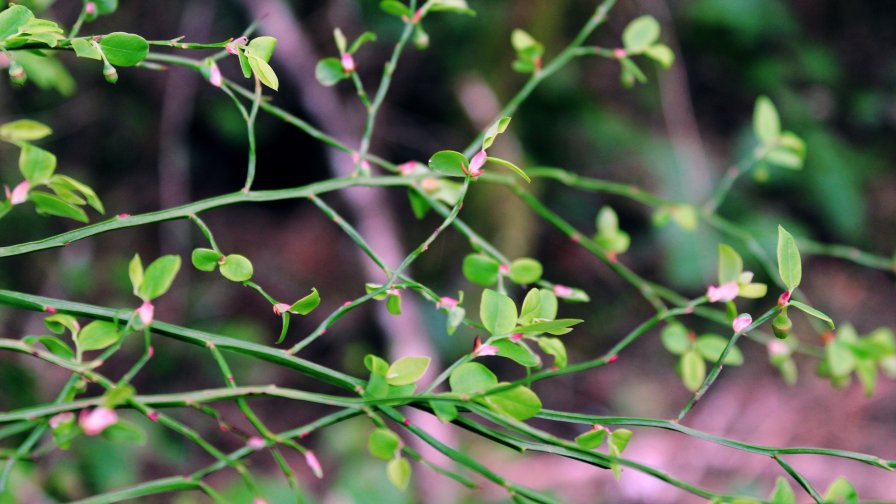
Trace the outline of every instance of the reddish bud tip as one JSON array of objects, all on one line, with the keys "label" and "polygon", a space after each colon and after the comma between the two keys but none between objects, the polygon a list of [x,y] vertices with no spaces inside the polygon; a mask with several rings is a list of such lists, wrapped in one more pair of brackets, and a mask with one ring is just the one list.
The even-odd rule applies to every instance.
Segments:
[{"label": "reddish bud tip", "polygon": [[149,346],[148,349],[147,354],[149,358],[152,358],[154,355],[154,348],[153,346]]},{"label": "reddish bud tip", "polygon": [[273,313],[278,316],[280,316],[284,313],[288,311],[289,311],[290,305],[283,303],[278,303],[274,305],[273,306]]},{"label": "reddish bud tip", "polygon": [[614,354],[608,359],[607,363],[613,363],[617,361],[619,357],[618,354]]},{"label": "reddish bud tip", "polygon": [[470,176],[477,177],[482,174],[483,170],[482,169],[487,159],[487,154],[485,150],[480,150],[470,161],[469,172]]},{"label": "reddish bud tip", "polygon": [[43,308],[45,312],[53,314],[57,313],[57,311],[54,307],[50,306],[47,306]]},{"label": "reddish bud tip", "polygon": [[445,308],[450,310],[458,305],[459,301],[453,298],[449,297],[441,297],[437,303],[437,308]]},{"label": "reddish bud tip", "polygon": [[127,213],[121,213],[116,216],[120,219],[123,219],[128,217],[131,215]]},{"label": "reddish bud tip", "polygon": [[791,292],[789,291],[784,291],[779,297],[777,302],[778,306],[784,306],[788,304],[791,296]]},{"label": "reddish bud tip", "polygon": [[524,336],[524,334],[522,333],[516,333],[509,337],[510,341],[517,342],[521,340]]},{"label": "reddish bud tip", "polygon": [[49,422],[49,426],[53,429],[57,429],[61,425],[69,422],[74,420],[74,414],[71,412],[63,412],[65,413],[60,413],[50,418]]},{"label": "reddish bud tip", "polygon": [[96,4],[93,2],[88,2],[85,6],[85,12],[87,15],[91,15],[91,16],[96,14]]},{"label": "reddish bud tip", "polygon": [[405,418],[402,423],[406,426],[410,426],[411,423],[409,419]]},{"label": "reddish bud tip", "polygon": [[499,272],[501,275],[505,275],[509,274],[510,268],[509,266],[505,264],[501,264],[499,267]]},{"label": "reddish bud tip", "polygon": [[153,411],[148,412],[147,417],[153,422],[158,422],[159,417],[159,413],[157,411],[153,410]]},{"label": "reddish bud tip", "polygon": [[221,432],[225,432],[225,433],[229,431],[229,427],[225,424],[221,423],[223,424],[219,424],[219,429]]},{"label": "reddish bud tip", "polygon": [[625,58],[627,54],[624,48],[615,48],[613,51],[613,56],[618,59],[620,59]]},{"label": "reddish bud tip", "polygon": [[402,164],[397,167],[400,174],[404,176],[411,175],[415,171],[416,167],[416,162],[410,161]]}]

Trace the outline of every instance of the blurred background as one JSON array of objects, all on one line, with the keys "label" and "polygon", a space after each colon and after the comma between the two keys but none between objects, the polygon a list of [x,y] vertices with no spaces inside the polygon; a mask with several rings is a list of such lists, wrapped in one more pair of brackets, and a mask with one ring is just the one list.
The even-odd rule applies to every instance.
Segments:
[{"label": "blurred background", "polygon": [[[579,174],[629,183],[674,200],[696,204],[704,202],[727,167],[749,154],[754,145],[751,123],[753,102],[763,93],[777,104],[784,126],[805,138],[809,151],[804,171],[773,170],[740,179],[719,214],[740,223],[772,252],[779,222],[798,236],[851,245],[889,258],[896,249],[896,31],[896,3],[784,0],[622,0],[590,41],[615,48],[628,21],[642,14],[655,15],[678,59],[668,72],[644,64],[650,83],[629,90],[620,85],[617,62],[582,58],[542,85],[520,109],[494,151],[522,166],[560,166]],[[245,176],[246,126],[227,97],[189,70],[122,69],[116,87],[104,83],[98,63],[63,54],[58,72],[44,77],[49,90],[0,84],[0,123],[24,116],[50,124],[55,134],[42,145],[59,156],[59,170],[93,185],[111,215],[142,213],[240,189]],[[424,160],[440,149],[462,150],[526,80],[512,69],[511,30],[522,27],[545,45],[548,60],[568,43],[597,5],[593,0],[468,0],[478,16],[432,15],[424,22],[432,44],[424,51],[410,47],[399,63],[370,151],[393,161]],[[367,29],[379,36],[355,56],[360,75],[372,93],[402,25],[379,10],[374,0],[165,0],[142,2],[122,0],[118,13],[86,25],[81,34],[129,31],[157,40],[186,35],[186,41],[218,41],[237,36],[255,19],[262,20],[257,33],[279,37],[280,44],[272,63],[282,82],[273,102],[355,146],[363,127],[363,110],[348,82],[325,89],[312,77],[316,59],[337,54],[331,31],[338,26],[352,39]],[[814,375],[816,359],[798,358],[799,382],[789,388],[768,362],[765,346],[744,340],[745,366],[728,368],[685,423],[711,433],[757,444],[843,448],[896,459],[896,386],[884,379],[868,399],[857,382],[840,391]],[[246,254],[255,264],[255,280],[277,298],[296,299],[317,286],[324,301],[308,318],[293,318],[286,344],[297,342],[346,300],[363,295],[365,282],[384,280],[343,233],[307,200],[233,206],[202,214],[224,251]],[[509,257],[531,256],[543,261],[546,279],[587,290],[591,303],[561,305],[560,316],[587,320],[565,339],[573,362],[595,357],[653,313],[634,288],[535,215],[503,186],[478,183],[460,216]],[[187,221],[113,232],[49,251],[2,259],[0,281],[3,288],[109,306],[137,307],[127,279],[127,262],[136,251],[146,259],[205,246],[202,235]],[[51,451],[39,463],[20,463],[2,503],[66,501],[150,479],[191,472],[212,460],[174,434],[133,416],[151,437],[143,448],[81,438],[69,452]],[[620,260],[639,274],[694,297],[715,281],[717,245],[721,240],[739,249],[759,281],[771,283],[745,248],[702,225],[695,231],[653,226],[650,208],[628,200],[538,181],[531,188],[547,206],[590,235],[598,208],[611,204],[633,244]],[[313,503],[505,502],[506,492],[489,484],[469,492],[417,465],[411,488],[402,495],[386,482],[384,464],[365,453],[369,423],[357,419],[306,439],[322,460],[327,478],[313,480],[299,453],[289,457]],[[690,396],[675,374],[676,358],[664,350],[654,329],[625,351],[617,364],[591,372],[539,382],[534,388],[549,408],[588,413],[673,418]],[[345,316],[302,356],[362,377],[364,354],[395,355],[410,348],[449,362],[471,349],[474,331],[445,335],[443,313],[409,293],[401,317],[389,316],[383,303],[369,303]],[[689,503],[701,500],[630,470],[618,484],[607,470],[536,454],[521,456],[448,427],[437,432],[504,476],[574,503]],[[781,471],[776,462],[664,431],[638,429],[625,455],[716,491],[767,496]],[[272,345],[280,330],[267,302],[250,290],[185,266],[171,293],[158,301],[157,319]],[[894,276],[837,259],[804,256],[804,291],[814,305],[865,334],[879,327],[896,327]],[[403,190],[356,189],[322,198],[346,216],[394,266],[438,225],[436,216],[415,220]],[[344,173],[352,161],[262,112],[258,120],[258,189],[299,186]],[[134,383],[142,394],[220,387],[220,373],[205,350],[155,337],[156,356]],[[0,411],[47,402],[67,378],[67,373],[24,356],[0,354]],[[471,248],[463,236],[450,229],[411,267],[413,277],[447,296],[463,290],[474,315],[481,289],[464,280],[459,265]],[[896,476],[856,463],[803,455],[788,460],[822,490],[840,474],[849,477],[863,498],[896,502]],[[0,246],[30,241],[75,228],[78,224],[17,209],[0,221]],[[334,391],[286,370],[230,355],[238,382]],[[312,405],[263,399],[251,401],[275,432],[311,421],[329,410]],[[288,488],[267,453],[250,457],[271,502],[291,502]],[[0,307],[0,325],[6,338],[44,332],[39,315]],[[220,447],[233,450],[244,443],[198,413],[174,413]],[[81,10],[80,0],[22,2],[69,27]],[[207,479],[236,503],[250,501],[236,474],[224,470]],[[103,369],[113,377],[126,370],[142,350],[136,337]],[[15,148],[0,144],[0,181],[18,181]],[[519,376],[519,366],[495,358],[486,361],[504,380]],[[205,502],[205,496],[190,494],[149,497],[142,502]],[[818,346],[820,340],[800,316],[793,317],[799,339]],[[535,423],[571,439],[586,427]],[[739,302],[740,310],[756,314],[768,308],[771,299]],[[244,83],[235,58],[221,62],[223,74]],[[725,331],[698,319],[685,320],[694,331]],[[244,422],[235,406],[219,404],[225,419]]]}]

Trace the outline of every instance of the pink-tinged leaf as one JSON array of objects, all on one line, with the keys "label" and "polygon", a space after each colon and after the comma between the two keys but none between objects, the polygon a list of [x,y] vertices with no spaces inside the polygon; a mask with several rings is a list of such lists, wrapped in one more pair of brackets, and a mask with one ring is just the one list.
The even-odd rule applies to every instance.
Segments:
[{"label": "pink-tinged leaf", "polygon": [[27,180],[20,183],[14,188],[9,197],[10,203],[14,205],[20,204],[26,201],[30,187],[30,183]]},{"label": "pink-tinged leaf", "polygon": [[211,64],[209,76],[209,81],[213,86],[217,87],[221,87],[223,83],[223,78],[220,70],[216,63],[212,62]]},{"label": "pink-tinged leaf", "polygon": [[717,287],[717,286],[710,285],[707,291],[706,296],[711,303],[720,302],[726,302],[734,300],[737,296],[739,292],[739,287],[737,282],[732,281],[723,284]]},{"label": "pink-tinged leaf", "polygon": [[732,325],[733,330],[737,333],[739,333],[743,331],[752,324],[752,319],[751,315],[747,314],[741,314],[736,317],[733,322]]},{"label": "pink-tinged leaf", "polygon": [[315,454],[309,449],[305,454],[306,463],[312,471],[314,475],[318,478],[323,478],[323,470],[321,465]]},{"label": "pink-tinged leaf", "polygon": [[354,60],[352,55],[348,53],[344,53],[342,56],[340,61],[342,65],[344,72],[349,74],[355,71],[356,68]]},{"label": "pink-tinged leaf", "polygon": [[486,161],[488,157],[485,150],[481,150],[470,160],[469,171],[468,169],[470,175],[475,177],[481,175],[482,171],[482,168]]},{"label": "pink-tinged leaf", "polygon": [[148,326],[152,323],[154,316],[154,306],[150,301],[146,301],[137,309],[137,313],[140,319],[144,326]]},{"label": "pink-tinged leaf", "polygon": [[105,429],[114,424],[118,421],[118,416],[115,410],[103,407],[98,407],[89,412],[83,409],[79,420],[79,424],[84,433],[89,436],[94,436],[102,433]]}]

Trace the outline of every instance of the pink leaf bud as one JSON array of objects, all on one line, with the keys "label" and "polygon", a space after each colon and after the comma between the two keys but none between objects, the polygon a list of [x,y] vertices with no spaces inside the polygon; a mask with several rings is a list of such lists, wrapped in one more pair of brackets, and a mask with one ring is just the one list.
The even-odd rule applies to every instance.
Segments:
[{"label": "pink leaf bud", "polygon": [[286,312],[290,309],[291,305],[284,303],[278,303],[273,306],[273,313],[279,316]]},{"label": "pink leaf bud", "polygon": [[509,274],[510,268],[509,266],[505,264],[501,264],[499,267],[499,272],[501,275],[505,275]]},{"label": "pink leaf bud", "polygon": [[88,2],[85,6],[85,12],[86,14],[91,16],[96,14],[96,4],[93,2]]},{"label": "pink leaf bud", "polygon": [[485,163],[487,159],[487,155],[485,150],[481,150],[470,160],[469,173],[471,176],[476,177],[482,174],[482,168]]},{"label": "pink leaf bud", "polygon": [[154,308],[153,304],[149,301],[144,301],[144,303],[137,309],[137,313],[140,319],[144,326],[148,326],[152,323],[154,315]]},{"label": "pink leaf bud", "polygon": [[787,344],[782,341],[778,339],[773,339],[768,342],[767,346],[767,350],[770,357],[773,357],[781,355],[790,355],[790,349]]},{"label": "pink leaf bud", "polygon": [[118,416],[115,410],[104,407],[98,407],[89,412],[82,410],[79,420],[79,424],[84,433],[89,436],[93,436],[102,433],[105,429],[114,424],[118,421]]},{"label": "pink leaf bud", "polygon": [[348,75],[356,70],[354,59],[350,53],[344,53],[341,57],[341,62],[344,72]]},{"label": "pink leaf bud", "polygon": [[789,302],[791,296],[791,292],[789,291],[784,291],[779,297],[777,302],[778,306],[786,306]]},{"label": "pink leaf bud", "polygon": [[509,339],[510,341],[517,342],[521,340],[524,336],[524,334],[522,333],[516,333],[512,335],[511,335]]},{"label": "pink leaf bud", "polygon": [[26,201],[30,187],[30,182],[26,180],[18,184],[12,191],[9,197],[10,203],[14,205],[20,204]]},{"label": "pink leaf bud", "polygon": [[553,288],[554,294],[559,298],[567,298],[571,296],[573,291],[571,287],[566,286],[557,284]]},{"label": "pink leaf bud", "polygon": [[64,412],[53,416],[49,421],[49,426],[53,429],[57,429],[61,425],[69,422],[74,419],[74,414],[70,412]]},{"label": "pink leaf bud", "polygon": [[217,87],[221,87],[223,83],[222,75],[220,70],[216,63],[212,62],[211,64],[209,76],[209,81],[213,86]]},{"label": "pink leaf bud", "polygon": [[252,504],[268,504],[268,502],[264,499],[260,497],[256,497],[255,499],[254,497]]},{"label": "pink leaf bud", "polygon": [[719,302],[727,302],[735,299],[739,292],[739,285],[735,282],[728,282],[717,287],[712,285],[709,286],[706,295],[710,303]]},{"label": "pink leaf bud", "polygon": [[743,331],[752,324],[752,319],[751,315],[747,314],[739,314],[734,320],[732,324],[733,329],[737,334]]},{"label": "pink leaf bud", "polygon": [[256,436],[251,436],[247,441],[246,446],[255,451],[260,450],[264,448],[266,444],[264,440],[260,437]]},{"label": "pink leaf bud", "polygon": [[400,174],[406,176],[413,174],[416,168],[416,162],[411,161],[400,164],[397,168]]},{"label": "pink leaf bud", "polygon": [[620,59],[625,58],[627,54],[624,48],[616,48],[614,49],[613,50],[613,56],[618,59]]},{"label": "pink leaf bud", "polygon": [[312,450],[308,450],[305,454],[306,463],[312,471],[314,475],[318,478],[323,478],[323,470],[319,461],[315,455]]},{"label": "pink leaf bud", "polygon": [[147,413],[147,417],[153,422],[157,422],[159,418],[159,414],[158,411],[152,410]]},{"label": "pink leaf bud", "polygon": [[474,344],[473,357],[492,356],[497,354],[498,350],[496,346],[488,344],[482,344],[480,337],[477,334]]},{"label": "pink leaf bud", "polygon": [[248,38],[246,36],[242,36],[236,39],[235,39],[226,45],[226,49],[229,54],[236,55],[238,54],[238,46],[244,45],[248,42]]},{"label": "pink leaf bud", "polygon": [[442,308],[451,309],[458,305],[458,300],[450,297],[441,297],[437,304],[437,308]]}]

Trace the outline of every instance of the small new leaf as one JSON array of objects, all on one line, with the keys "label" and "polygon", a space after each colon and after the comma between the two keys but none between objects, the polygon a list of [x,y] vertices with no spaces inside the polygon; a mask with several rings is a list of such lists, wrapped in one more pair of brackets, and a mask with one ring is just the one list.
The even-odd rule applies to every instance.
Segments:
[{"label": "small new leaf", "polygon": [[800,254],[795,241],[792,235],[779,225],[778,230],[778,236],[777,255],[780,277],[789,292],[793,290],[800,284],[802,275]]}]

